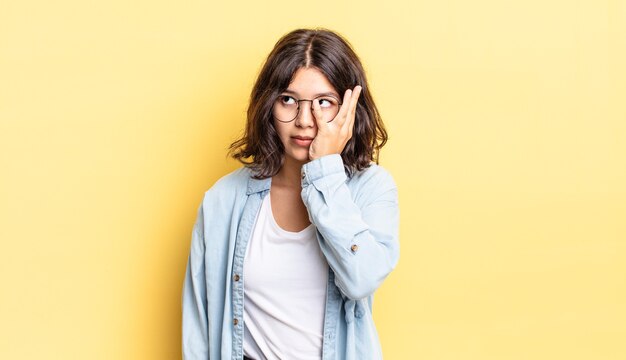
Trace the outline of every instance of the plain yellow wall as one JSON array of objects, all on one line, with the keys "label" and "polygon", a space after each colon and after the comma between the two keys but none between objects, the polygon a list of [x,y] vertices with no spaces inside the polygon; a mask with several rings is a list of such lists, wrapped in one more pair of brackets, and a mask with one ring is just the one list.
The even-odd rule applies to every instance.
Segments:
[{"label": "plain yellow wall", "polygon": [[0,359],[180,359],[180,296],[193,221],[204,191],[239,164],[225,158],[227,146],[242,130],[249,92],[263,60],[279,37],[294,28],[322,26],[341,32],[351,41],[366,66],[373,91],[391,136],[380,160],[399,184],[401,208],[401,260],[376,296],[374,311],[386,359],[626,359],[626,1],[476,1],[296,2],[274,1],[218,2],[184,1],[5,1],[0,8]]}]

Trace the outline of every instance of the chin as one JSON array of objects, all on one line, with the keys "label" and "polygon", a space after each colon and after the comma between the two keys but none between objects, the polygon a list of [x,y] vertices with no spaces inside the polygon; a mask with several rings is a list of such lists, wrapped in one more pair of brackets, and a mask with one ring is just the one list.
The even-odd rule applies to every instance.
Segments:
[{"label": "chin", "polygon": [[286,159],[287,157],[289,158],[293,161],[301,163],[309,162],[309,158],[308,149],[304,150],[305,149],[300,149],[297,151],[291,151],[285,154]]}]

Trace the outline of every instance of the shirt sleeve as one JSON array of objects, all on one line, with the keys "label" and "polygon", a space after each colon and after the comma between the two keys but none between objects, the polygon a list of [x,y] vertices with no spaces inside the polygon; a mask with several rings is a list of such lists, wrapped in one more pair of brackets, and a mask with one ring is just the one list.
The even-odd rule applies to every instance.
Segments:
[{"label": "shirt sleeve", "polygon": [[184,360],[200,359],[205,360],[209,358],[208,335],[207,296],[206,290],[205,267],[204,221],[203,210],[203,205],[201,204],[198,210],[197,219],[193,228],[190,250],[188,257],[182,295],[182,353]]},{"label": "shirt sleeve", "polygon": [[355,197],[346,183],[347,178],[341,156],[336,153],[313,160],[302,167],[302,199],[308,210],[311,222],[315,224],[319,233],[320,247],[335,275],[335,283],[344,296],[351,299],[361,299],[373,294],[387,276],[396,266],[399,256],[399,243],[398,239],[399,215],[397,189],[392,177],[380,167],[364,177],[355,191],[359,192],[359,206],[355,201]]}]

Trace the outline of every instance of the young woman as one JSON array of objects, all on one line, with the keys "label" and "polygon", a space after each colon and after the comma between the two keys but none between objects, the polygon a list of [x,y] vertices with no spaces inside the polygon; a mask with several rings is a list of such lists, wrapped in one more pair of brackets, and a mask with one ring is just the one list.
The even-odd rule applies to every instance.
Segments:
[{"label": "young woman", "polygon": [[231,145],[231,154],[246,165],[220,179],[205,193],[193,231],[182,297],[182,342],[184,359],[381,359],[382,355],[372,315],[373,294],[396,265],[399,257],[397,189],[391,175],[377,164],[378,152],[387,140],[387,135],[369,89],[361,62],[346,40],[334,32],[323,29],[299,29],[282,36],[269,55],[252,90],[244,136]]}]

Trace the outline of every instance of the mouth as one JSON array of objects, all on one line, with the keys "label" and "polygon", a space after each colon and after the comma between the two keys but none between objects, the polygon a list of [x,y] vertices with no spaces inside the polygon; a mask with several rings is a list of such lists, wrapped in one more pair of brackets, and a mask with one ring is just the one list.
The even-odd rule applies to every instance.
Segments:
[{"label": "mouth", "polygon": [[314,138],[313,137],[305,136],[292,136],[291,138],[293,142],[297,145],[304,147],[305,147],[309,146],[312,142]]}]

